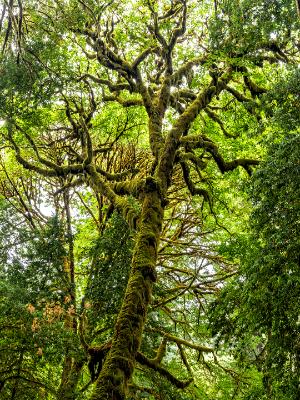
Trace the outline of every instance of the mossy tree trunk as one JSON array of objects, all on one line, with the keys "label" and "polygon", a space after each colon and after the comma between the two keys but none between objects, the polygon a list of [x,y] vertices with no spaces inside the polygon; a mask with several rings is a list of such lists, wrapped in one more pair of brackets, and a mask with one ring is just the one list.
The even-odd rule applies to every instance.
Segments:
[{"label": "mossy tree trunk", "polygon": [[128,382],[132,375],[134,368],[136,354],[139,348],[140,344],[148,306],[151,298],[152,288],[156,278],[155,267],[157,259],[157,251],[162,224],[163,214],[162,200],[157,187],[149,181],[143,205],[137,238],[133,255],[131,272],[122,306],[116,324],[111,349],[106,359],[100,375],[97,381],[95,390],[91,400],[106,399],[118,400],[125,399],[127,386]]}]

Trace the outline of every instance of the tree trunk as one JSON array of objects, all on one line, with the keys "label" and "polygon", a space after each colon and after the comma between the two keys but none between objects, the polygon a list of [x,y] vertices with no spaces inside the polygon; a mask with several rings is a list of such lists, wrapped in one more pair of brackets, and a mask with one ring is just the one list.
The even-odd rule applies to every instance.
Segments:
[{"label": "tree trunk", "polygon": [[96,385],[94,392],[92,396],[92,400],[121,400],[125,399],[128,382],[131,377],[134,370],[135,358],[141,342],[143,330],[146,318],[147,308],[150,302],[153,284],[156,279],[156,274],[155,269],[157,258],[157,251],[163,218],[163,210],[160,192],[154,181],[151,178],[147,180],[145,194],[133,257],[131,270],[124,299],[118,317],[113,337],[111,349],[106,359]]}]

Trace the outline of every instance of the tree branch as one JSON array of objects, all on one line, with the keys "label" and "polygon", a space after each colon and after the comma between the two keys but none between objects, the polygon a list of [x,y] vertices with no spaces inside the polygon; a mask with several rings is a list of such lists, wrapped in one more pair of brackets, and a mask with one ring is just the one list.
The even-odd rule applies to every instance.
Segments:
[{"label": "tree branch", "polygon": [[189,380],[182,381],[177,378],[173,375],[166,369],[162,367],[152,360],[148,359],[145,355],[140,352],[138,352],[136,356],[136,361],[142,365],[144,365],[154,370],[164,377],[165,378],[171,383],[175,386],[180,389],[183,389],[189,385],[193,380],[192,378],[188,379]]},{"label": "tree branch", "polygon": [[250,176],[251,174],[251,166],[259,165],[260,161],[259,160],[249,159],[237,159],[230,161],[226,162],[223,157],[220,153],[217,145],[213,143],[213,142],[202,136],[194,136],[190,135],[182,138],[180,143],[184,144],[188,143],[193,148],[203,148],[207,150],[211,154],[219,168],[222,174],[229,171],[233,170],[239,166],[243,167]]}]

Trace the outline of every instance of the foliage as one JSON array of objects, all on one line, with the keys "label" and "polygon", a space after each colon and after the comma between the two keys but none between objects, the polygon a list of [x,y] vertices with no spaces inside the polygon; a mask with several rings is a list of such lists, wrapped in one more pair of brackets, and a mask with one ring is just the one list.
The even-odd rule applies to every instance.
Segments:
[{"label": "foliage", "polygon": [[[299,398],[299,297],[300,293],[299,276],[299,263],[300,235],[299,226],[300,216],[299,198],[300,176],[299,155],[300,135],[288,135],[282,141],[271,146],[266,161],[254,175],[251,188],[251,197],[254,209],[250,219],[252,232],[246,243],[241,246],[238,253],[242,264],[239,280],[226,286],[213,308],[214,331],[229,341],[241,359],[249,363],[254,363],[263,373],[266,394],[267,398],[278,399],[284,398],[295,399]],[[234,244],[234,252],[238,249],[237,243]]]},{"label": "foliage", "polygon": [[99,322],[113,326],[119,308],[124,294],[128,277],[132,250],[132,238],[126,221],[118,214],[114,213],[107,223],[103,233],[96,241],[91,250],[91,266],[85,294],[85,301],[89,302],[93,305],[90,311],[91,317]]},{"label": "foliage", "polygon": [[[0,360],[2,389],[1,398],[9,398],[15,396],[21,399],[38,398],[46,387],[51,393],[54,382],[59,379],[59,374],[55,372],[62,358],[66,344],[75,341],[64,328],[63,315],[68,313],[69,304],[61,305],[66,295],[64,286],[66,282],[63,269],[63,261],[66,253],[62,244],[62,230],[56,217],[50,220],[42,232],[31,232],[21,223],[16,230],[9,220],[2,221],[1,227],[8,239],[10,230],[14,230],[14,236],[10,246],[2,249],[2,253],[7,263],[1,265],[1,335],[0,339],[1,347],[1,356]],[[9,214],[9,218],[16,221],[18,217],[11,207],[3,204],[2,215]],[[50,381],[48,376],[51,370],[53,375]]]}]

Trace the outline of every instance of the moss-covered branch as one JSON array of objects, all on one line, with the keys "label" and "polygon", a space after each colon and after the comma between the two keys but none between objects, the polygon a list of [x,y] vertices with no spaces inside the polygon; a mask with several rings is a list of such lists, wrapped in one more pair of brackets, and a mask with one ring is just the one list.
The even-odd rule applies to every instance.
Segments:
[{"label": "moss-covered branch", "polygon": [[217,86],[213,86],[213,80],[211,83],[204,91],[200,93],[197,97],[185,110],[178,118],[173,125],[173,126],[169,133],[164,146],[159,164],[158,170],[157,174],[162,184],[163,190],[169,187],[171,180],[171,176],[173,169],[176,153],[181,136],[186,132],[187,132],[191,124],[195,119],[201,110],[206,108],[214,96],[220,93],[231,78],[230,72],[223,75],[224,76],[217,81]]},{"label": "moss-covered branch", "polygon": [[66,184],[54,192],[54,196],[58,195],[58,194],[62,193],[67,189],[74,188],[83,185],[85,183],[85,179],[82,175],[82,177],[77,178]]},{"label": "moss-covered branch", "polygon": [[82,164],[74,164],[67,166],[62,166],[49,161],[41,157],[38,152],[36,146],[34,142],[26,132],[26,136],[33,148],[36,154],[39,161],[50,169],[44,168],[30,162],[24,158],[21,154],[21,150],[14,139],[12,133],[12,128],[13,127],[9,126],[8,131],[8,139],[15,151],[16,160],[26,169],[36,172],[41,175],[47,177],[53,177],[58,176],[65,177],[70,174],[76,175],[82,173],[83,173],[84,168]]},{"label": "moss-covered branch", "polygon": [[177,82],[181,81],[184,76],[193,68],[191,67],[202,65],[206,62],[207,62],[207,56],[201,56],[203,57],[198,57],[190,60],[185,63],[172,74],[170,78],[171,80],[172,85],[176,85]]},{"label": "moss-covered branch", "polygon": [[135,59],[132,64],[132,67],[135,71],[139,65],[151,54],[156,53],[160,54],[160,50],[158,46],[152,46],[154,47],[150,47],[141,52]]},{"label": "moss-covered branch", "polygon": [[141,197],[141,196],[144,191],[145,183],[145,179],[137,178],[133,178],[135,179],[120,182],[116,182],[111,185],[112,188],[116,194],[121,195],[130,195],[136,198]]},{"label": "moss-covered branch", "polygon": [[190,171],[188,166],[186,162],[181,160],[180,164],[182,169],[183,175],[184,180],[192,196],[196,195],[201,196],[205,199],[204,200],[210,203],[210,199],[209,194],[205,189],[197,187],[196,186],[192,180],[190,176]]},{"label": "moss-covered branch", "polygon": [[70,174],[76,175],[82,173],[83,173],[84,169],[82,164],[76,164],[68,166],[57,166],[57,168],[53,169],[48,169],[42,168],[36,165],[31,163],[21,156],[20,152],[16,151],[16,159],[24,168],[35,172],[45,177],[65,177],[69,175]]},{"label": "moss-covered branch", "polygon": [[213,112],[209,107],[205,109],[206,114],[215,122],[220,126],[221,130],[223,133],[225,137],[231,138],[235,138],[238,136],[236,135],[230,134],[226,129],[223,122],[215,112]]},{"label": "moss-covered branch", "polygon": [[259,120],[261,118],[257,109],[258,105],[256,101],[251,98],[246,97],[246,96],[231,86],[227,85],[226,86],[226,91],[227,91],[232,94],[232,96],[241,103],[243,103],[248,112],[254,116]]},{"label": "moss-covered branch", "polygon": [[206,346],[199,345],[197,344],[183,339],[171,334],[160,329],[155,328],[154,331],[157,332],[158,332],[170,341],[174,342],[174,343],[182,345],[196,350],[200,352],[209,353],[213,353],[214,351],[214,349],[210,347]]},{"label": "moss-covered branch", "polygon": [[142,99],[134,98],[128,99],[124,99],[119,96],[113,96],[115,95],[106,96],[108,95],[104,96],[103,97],[103,101],[107,101],[107,102],[111,101],[115,101],[121,105],[126,108],[131,107],[138,106],[142,106],[144,103]]},{"label": "moss-covered branch", "polygon": [[158,363],[160,363],[165,355],[166,353],[167,338],[163,337],[163,338],[157,351],[155,358],[154,357],[153,362]]},{"label": "moss-covered branch", "polygon": [[131,169],[125,170],[119,173],[110,173],[102,169],[101,167],[97,166],[96,167],[97,172],[101,174],[103,176],[109,181],[117,182],[118,181],[123,181],[123,179],[127,177],[131,174],[135,174],[139,172],[139,170],[137,169]]},{"label": "moss-covered branch", "polygon": [[131,91],[131,86],[127,83],[117,83],[115,84],[110,81],[111,80],[100,78],[97,76],[87,73],[83,75],[77,80],[83,80],[87,79],[92,81],[102,86],[102,85],[107,86],[111,93],[112,92],[119,92],[123,90]]},{"label": "moss-covered branch", "polygon": [[122,197],[118,196],[111,186],[101,176],[97,171],[96,165],[90,164],[85,169],[89,176],[89,180],[95,192],[104,195],[113,205],[117,210],[121,212],[125,219],[132,228],[136,227],[138,216],[137,210],[129,203],[127,199]]},{"label": "moss-covered branch", "polygon": [[219,170],[223,173],[236,169],[238,166],[242,166],[250,176],[251,174],[251,167],[259,164],[260,160],[248,159],[237,159],[230,161],[226,162],[221,154],[217,145],[210,140],[201,136],[193,135],[195,136],[189,135],[181,139],[181,143],[184,144],[188,143],[193,148],[202,148],[207,150],[212,156],[218,166]]},{"label": "moss-covered branch", "polygon": [[139,352],[138,351],[136,358],[137,362],[152,369],[168,380],[171,383],[175,386],[180,389],[183,389],[187,387],[193,380],[192,378],[185,380],[184,381],[180,380],[170,373],[168,370],[152,360],[148,358],[143,354]]},{"label": "moss-covered branch", "polygon": [[176,162],[178,158],[178,161],[190,162],[197,168],[197,172],[199,170],[204,170],[207,166],[207,161],[205,161],[195,154],[194,152],[190,151],[182,152],[184,151],[177,151],[176,160]]},{"label": "moss-covered branch", "polygon": [[192,370],[189,364],[184,350],[182,345],[179,343],[177,343],[177,348],[178,346],[179,351],[182,361],[190,375],[192,375]]},{"label": "moss-covered branch", "polygon": [[[250,92],[252,97],[254,98],[262,94],[267,92],[267,90],[265,88],[261,87],[257,84],[250,78],[248,69],[244,66],[239,66],[237,70],[243,74],[243,79],[246,86]],[[280,50],[277,45],[277,48],[279,51],[280,54]]]}]

